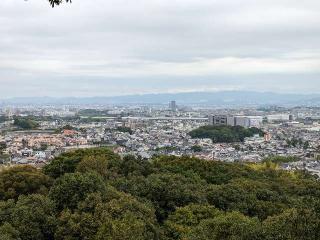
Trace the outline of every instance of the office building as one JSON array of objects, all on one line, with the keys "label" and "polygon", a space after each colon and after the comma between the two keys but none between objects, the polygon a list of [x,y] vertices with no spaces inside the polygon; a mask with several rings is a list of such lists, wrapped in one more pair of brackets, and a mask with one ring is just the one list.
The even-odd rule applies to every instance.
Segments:
[{"label": "office building", "polygon": [[263,118],[260,116],[236,116],[218,115],[210,115],[208,118],[210,126],[211,125],[221,125],[236,126],[240,126],[248,128],[251,127],[258,127],[262,124]]},{"label": "office building", "polygon": [[169,104],[169,109],[172,111],[176,111],[177,109],[176,101],[171,101]]}]

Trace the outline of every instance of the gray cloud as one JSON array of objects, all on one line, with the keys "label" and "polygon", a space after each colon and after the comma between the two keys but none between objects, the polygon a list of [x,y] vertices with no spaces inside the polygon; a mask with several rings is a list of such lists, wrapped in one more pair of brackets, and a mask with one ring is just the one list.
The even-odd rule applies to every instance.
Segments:
[{"label": "gray cloud", "polygon": [[135,0],[74,0],[72,5],[66,4],[52,10],[45,0],[14,1],[10,0],[0,0],[0,97],[46,95],[58,96],[79,95],[88,96],[156,92],[172,92],[176,91],[242,89],[290,92],[316,92],[320,90],[320,2],[316,0],[262,0],[258,1],[250,0]]}]

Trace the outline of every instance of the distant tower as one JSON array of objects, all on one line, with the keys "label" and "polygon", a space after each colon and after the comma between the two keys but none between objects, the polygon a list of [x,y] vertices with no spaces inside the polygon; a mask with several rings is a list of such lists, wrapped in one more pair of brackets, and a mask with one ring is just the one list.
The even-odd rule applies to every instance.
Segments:
[{"label": "distant tower", "polygon": [[13,113],[11,109],[9,108],[7,109],[6,110],[6,114],[5,114],[8,119],[11,120],[13,116]]},{"label": "distant tower", "polygon": [[292,115],[293,114],[289,115],[289,120],[291,123],[294,119],[294,116]]},{"label": "distant tower", "polygon": [[172,111],[176,111],[177,109],[176,101],[171,101],[169,104],[169,109]]},{"label": "distant tower", "polygon": [[264,136],[264,141],[269,142],[271,141],[272,137],[270,133],[265,133]]}]

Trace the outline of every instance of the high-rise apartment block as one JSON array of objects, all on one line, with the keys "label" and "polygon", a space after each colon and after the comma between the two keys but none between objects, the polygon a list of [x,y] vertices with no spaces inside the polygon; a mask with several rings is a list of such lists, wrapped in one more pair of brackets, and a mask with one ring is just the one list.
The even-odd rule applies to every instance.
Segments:
[{"label": "high-rise apartment block", "polygon": [[169,104],[169,109],[172,111],[176,111],[177,109],[176,101],[171,101]]}]

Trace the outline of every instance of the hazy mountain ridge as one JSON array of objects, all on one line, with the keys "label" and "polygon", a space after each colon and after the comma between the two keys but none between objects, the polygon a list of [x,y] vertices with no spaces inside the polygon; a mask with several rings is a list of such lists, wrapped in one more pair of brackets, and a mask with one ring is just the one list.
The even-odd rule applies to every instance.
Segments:
[{"label": "hazy mountain ridge", "polygon": [[0,100],[0,104],[6,105],[10,104],[14,105],[31,104],[36,105],[55,104],[59,105],[60,104],[165,104],[174,99],[177,103],[187,105],[192,104],[221,106],[228,105],[271,105],[275,104],[282,105],[305,105],[320,105],[320,94],[311,94],[307,95],[303,94],[286,94],[267,92],[235,91],[222,91],[220,92],[198,92],[176,93],[168,93],[150,94],[104,97],[65,97],[61,98],[49,97],[24,97],[5,99]]}]

